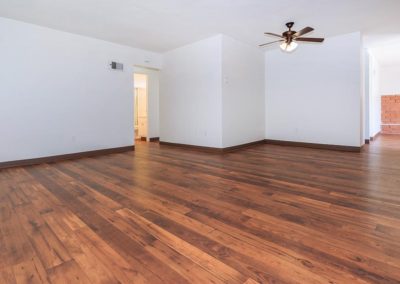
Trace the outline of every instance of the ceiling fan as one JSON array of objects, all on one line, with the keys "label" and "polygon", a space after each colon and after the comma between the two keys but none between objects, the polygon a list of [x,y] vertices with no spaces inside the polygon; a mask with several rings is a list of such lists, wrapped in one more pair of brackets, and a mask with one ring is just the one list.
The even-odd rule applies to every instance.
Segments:
[{"label": "ceiling fan", "polygon": [[324,38],[319,38],[301,37],[304,35],[314,30],[313,28],[309,27],[307,27],[297,32],[292,30],[293,25],[294,27],[294,22],[290,22],[286,23],[286,25],[288,29],[289,30],[284,32],[280,35],[273,33],[271,33],[267,32],[263,34],[282,38],[279,40],[259,45],[259,47],[264,47],[264,46],[279,42],[283,42],[280,46],[280,47],[283,51],[290,52],[294,51],[297,47],[298,46],[297,42],[311,42],[322,43],[324,40]]}]

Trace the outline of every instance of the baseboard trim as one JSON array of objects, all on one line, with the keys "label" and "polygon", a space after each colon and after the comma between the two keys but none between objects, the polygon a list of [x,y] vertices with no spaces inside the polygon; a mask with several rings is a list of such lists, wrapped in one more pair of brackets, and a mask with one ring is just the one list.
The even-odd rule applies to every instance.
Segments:
[{"label": "baseboard trim", "polygon": [[222,151],[225,152],[230,152],[246,148],[252,147],[258,145],[264,144],[265,143],[264,140],[259,140],[257,141],[251,142],[234,146],[222,148]]},{"label": "baseboard trim", "polygon": [[168,142],[164,141],[160,141],[159,144],[162,145],[175,147],[184,149],[191,150],[206,152],[211,153],[222,153],[222,149],[220,148],[212,147],[200,146],[187,144]]},{"label": "baseboard trim", "polygon": [[24,166],[28,166],[46,163],[60,162],[61,161],[77,159],[90,157],[111,154],[132,151],[136,148],[133,144],[132,146],[129,146],[113,148],[104,149],[89,151],[60,155],[44,157],[30,159],[18,160],[14,161],[0,162],[0,169]]},{"label": "baseboard trim", "polygon": [[205,152],[212,153],[226,153],[231,152],[261,144],[269,144],[285,146],[299,147],[329,150],[351,152],[361,152],[362,147],[352,146],[333,145],[325,144],[310,143],[289,141],[277,140],[266,139],[264,140],[252,142],[230,147],[223,148],[200,146],[187,144],[175,143],[170,142],[160,141],[160,145],[164,145],[182,148],[192,150]]},{"label": "baseboard trim", "polygon": [[177,147],[186,149],[211,153],[220,153],[218,154],[232,152],[257,145],[264,144],[264,140],[258,140],[260,141],[256,141],[239,145],[228,147],[222,148],[214,147],[200,146],[187,144],[175,143],[162,141],[158,142],[162,145]]},{"label": "baseboard trim", "polygon": [[362,147],[352,146],[333,145],[327,144],[310,143],[289,141],[277,140],[265,139],[265,143],[268,144],[284,146],[302,147],[307,148],[321,149],[338,151],[353,152],[361,152]]},{"label": "baseboard trim", "polygon": [[381,136],[381,131],[379,131],[379,132],[374,135],[375,136],[370,137],[370,141],[373,141],[377,139],[380,134]]}]

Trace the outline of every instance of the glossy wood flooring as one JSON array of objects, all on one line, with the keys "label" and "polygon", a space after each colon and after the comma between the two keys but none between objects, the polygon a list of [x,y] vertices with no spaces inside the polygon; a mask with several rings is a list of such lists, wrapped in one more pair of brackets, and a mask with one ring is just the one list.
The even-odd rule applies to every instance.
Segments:
[{"label": "glossy wood flooring", "polygon": [[0,171],[0,283],[271,283],[400,283],[400,138],[382,136],[361,153],[348,153],[268,145],[262,145],[224,155],[195,152],[156,144],[139,143],[134,152]]}]

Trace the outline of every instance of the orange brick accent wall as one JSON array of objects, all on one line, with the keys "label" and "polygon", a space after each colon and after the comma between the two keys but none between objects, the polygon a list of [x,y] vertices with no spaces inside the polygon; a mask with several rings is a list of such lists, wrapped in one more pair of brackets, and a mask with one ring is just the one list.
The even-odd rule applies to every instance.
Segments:
[{"label": "orange brick accent wall", "polygon": [[382,130],[382,134],[400,134],[400,95],[389,95],[387,96],[382,96],[381,112]]}]

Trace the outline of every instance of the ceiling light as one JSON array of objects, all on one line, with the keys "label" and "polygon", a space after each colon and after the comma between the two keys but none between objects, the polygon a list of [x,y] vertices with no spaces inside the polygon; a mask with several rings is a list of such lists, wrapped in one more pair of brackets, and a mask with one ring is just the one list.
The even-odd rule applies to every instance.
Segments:
[{"label": "ceiling light", "polygon": [[287,52],[291,52],[295,50],[297,48],[298,44],[296,42],[292,41],[289,43],[285,42],[280,45],[280,47],[283,51]]}]

